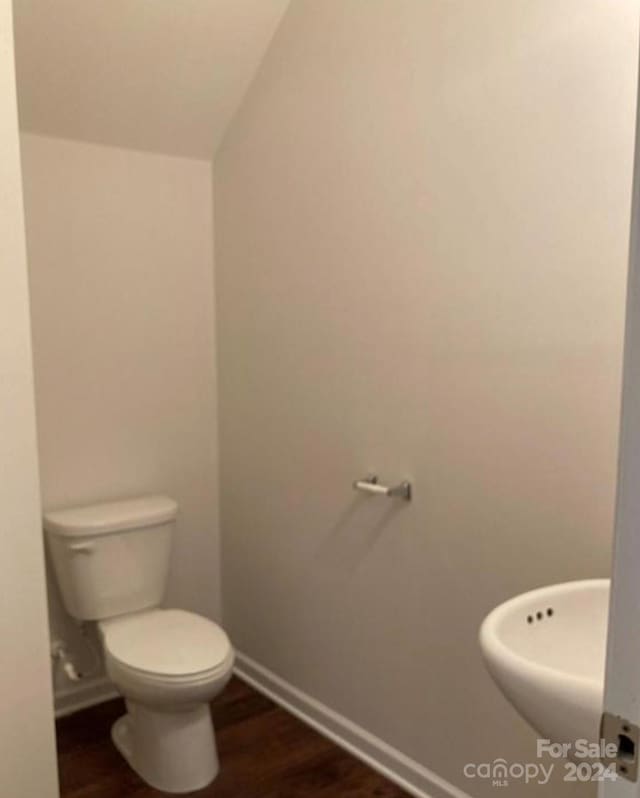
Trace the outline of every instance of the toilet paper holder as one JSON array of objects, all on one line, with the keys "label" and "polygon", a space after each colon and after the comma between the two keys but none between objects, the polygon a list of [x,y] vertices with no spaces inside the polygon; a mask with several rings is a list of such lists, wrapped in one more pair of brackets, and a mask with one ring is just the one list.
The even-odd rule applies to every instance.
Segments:
[{"label": "toilet paper holder", "polygon": [[370,474],[363,479],[354,481],[353,488],[356,490],[375,495],[383,495],[392,498],[399,498],[409,502],[412,498],[412,484],[408,481],[404,481],[397,485],[392,487],[379,484],[378,476],[374,474]]}]

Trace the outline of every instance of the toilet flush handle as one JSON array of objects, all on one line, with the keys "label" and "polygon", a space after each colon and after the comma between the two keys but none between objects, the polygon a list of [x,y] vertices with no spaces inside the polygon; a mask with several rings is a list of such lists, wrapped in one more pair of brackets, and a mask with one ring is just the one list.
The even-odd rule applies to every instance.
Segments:
[{"label": "toilet flush handle", "polygon": [[95,548],[95,544],[86,542],[88,543],[76,543],[70,544],[69,548],[73,553],[84,554],[92,554]]}]

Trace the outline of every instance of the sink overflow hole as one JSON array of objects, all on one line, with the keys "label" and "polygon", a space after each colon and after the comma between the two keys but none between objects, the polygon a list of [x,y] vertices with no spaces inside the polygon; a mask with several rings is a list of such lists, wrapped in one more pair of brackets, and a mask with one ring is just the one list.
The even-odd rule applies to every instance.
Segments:
[{"label": "sink overflow hole", "polygon": [[[543,619],[545,614],[541,611],[537,611],[535,615],[529,614],[526,619],[528,624],[533,624],[536,619],[539,621]],[[554,608],[547,608],[546,612],[546,616],[550,618],[554,615]]]}]

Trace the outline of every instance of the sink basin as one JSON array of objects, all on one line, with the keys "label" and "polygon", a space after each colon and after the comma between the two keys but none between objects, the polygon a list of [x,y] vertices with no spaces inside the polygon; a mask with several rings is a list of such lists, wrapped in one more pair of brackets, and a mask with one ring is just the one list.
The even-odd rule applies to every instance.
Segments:
[{"label": "sink basin", "polygon": [[480,630],[480,644],[487,669],[505,696],[525,719],[543,738],[560,743],[574,743],[582,738],[593,742],[599,739],[599,726],[603,703],[606,639],[610,581],[606,579],[594,579],[555,585],[531,591],[511,599],[495,608],[485,619]]}]

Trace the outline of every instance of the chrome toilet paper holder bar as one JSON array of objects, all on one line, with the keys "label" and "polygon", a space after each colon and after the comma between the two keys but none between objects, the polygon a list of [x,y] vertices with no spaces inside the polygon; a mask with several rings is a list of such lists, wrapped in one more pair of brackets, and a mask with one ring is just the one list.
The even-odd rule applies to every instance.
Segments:
[{"label": "chrome toilet paper holder bar", "polygon": [[408,481],[404,481],[397,485],[392,487],[379,484],[378,475],[371,474],[363,479],[354,481],[353,488],[356,490],[375,495],[383,495],[392,498],[399,498],[409,502],[412,498],[412,484]]}]

